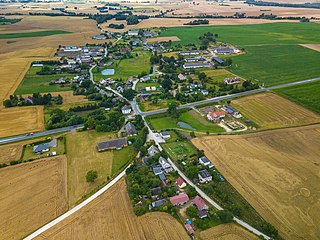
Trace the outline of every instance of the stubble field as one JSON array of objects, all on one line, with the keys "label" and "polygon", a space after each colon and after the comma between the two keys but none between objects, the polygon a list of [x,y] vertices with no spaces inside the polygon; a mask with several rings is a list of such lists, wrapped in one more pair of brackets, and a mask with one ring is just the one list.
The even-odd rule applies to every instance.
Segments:
[{"label": "stubble field", "polygon": [[190,239],[183,227],[172,217],[165,213],[153,213],[147,214],[141,217],[137,217],[134,215],[130,200],[127,191],[124,178],[111,188],[84,208],[80,210],[52,228],[45,232],[36,239],[128,239],[160,239],[164,240],[175,239]]},{"label": "stubble field", "polygon": [[0,169],[0,190],[1,194],[0,203],[0,239],[20,239],[60,215],[67,210],[67,206],[66,169],[67,165],[65,156],[60,156],[41,160]]},{"label": "stubble field", "polygon": [[238,99],[232,100],[231,105],[237,109],[242,114],[248,119],[249,119],[258,125],[262,129],[266,129],[286,127],[304,125],[316,123],[320,123],[320,116],[303,107],[296,104],[282,97],[272,93],[264,93],[243,97]]},{"label": "stubble field", "polygon": [[29,106],[25,107],[19,107],[0,109],[0,137],[10,136],[20,134],[39,131],[44,130],[44,121],[43,106]]},{"label": "stubble field", "polygon": [[320,125],[275,130],[243,135],[233,136],[204,137],[191,140],[199,149],[203,149],[206,155],[215,165],[224,176],[244,197],[261,215],[267,221],[274,225],[279,231],[280,235],[286,239],[320,239],[320,234],[319,227],[320,221],[319,217],[320,211],[320,184],[319,168],[320,162]]}]

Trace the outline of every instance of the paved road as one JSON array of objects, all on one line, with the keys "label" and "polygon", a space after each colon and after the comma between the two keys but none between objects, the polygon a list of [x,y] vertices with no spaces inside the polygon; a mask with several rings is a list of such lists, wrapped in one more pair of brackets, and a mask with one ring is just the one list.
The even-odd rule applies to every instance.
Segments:
[{"label": "paved road", "polygon": [[65,219],[88,204],[98,197],[110,188],[124,176],[126,169],[131,166],[130,165],[116,177],[104,187],[97,192],[81,203],[70,210],[59,217],[50,222],[39,229],[25,238],[23,239],[28,240],[29,240],[33,239],[46,231],[57,224]]}]

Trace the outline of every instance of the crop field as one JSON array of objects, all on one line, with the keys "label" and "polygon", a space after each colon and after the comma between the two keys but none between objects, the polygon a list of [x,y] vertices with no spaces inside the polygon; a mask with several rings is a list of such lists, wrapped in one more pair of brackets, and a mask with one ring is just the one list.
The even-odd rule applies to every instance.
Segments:
[{"label": "crop field", "polygon": [[177,239],[175,240],[189,239],[188,235],[181,224],[176,221],[173,217],[165,213],[153,212],[140,217],[135,217],[133,210],[127,191],[124,179],[121,179],[119,182],[88,205],[52,228],[40,235],[37,239],[106,239],[126,239],[130,240],[137,239]]},{"label": "crop field", "polygon": [[52,96],[58,96],[60,94],[62,96],[63,100],[62,106],[69,106],[73,105],[77,103],[87,103],[88,101],[88,100],[85,96],[81,95],[73,95],[73,91],[64,91],[62,92],[56,92],[52,93]]},{"label": "crop field", "polygon": [[235,108],[248,119],[252,121],[256,124],[263,129],[277,128],[295,126],[311,124],[320,122],[320,116],[303,107],[292,102],[284,98],[273,93],[263,93],[244,97],[233,100],[231,104]]},{"label": "crop field", "polygon": [[59,156],[22,164],[0,169],[0,190],[1,194],[0,205],[0,239],[21,239],[30,233],[34,231],[51,220],[59,216],[67,210],[67,169],[67,161],[65,156]]},{"label": "crop field", "polygon": [[[96,143],[102,141],[116,138],[115,134],[111,133],[98,133],[94,131],[87,131],[83,132],[72,133],[67,135],[67,142],[68,174],[68,194],[69,206],[71,207],[81,200],[83,196],[88,194],[105,181],[115,173],[129,161],[133,155],[132,148],[128,147],[121,150],[107,151],[99,153],[96,149]],[[98,177],[94,183],[87,183],[85,176],[89,170],[96,170],[98,173]]]},{"label": "crop field", "polygon": [[47,31],[29,32],[14,33],[0,34],[0,39],[20,38],[38,37],[48,36],[60,34],[66,34],[70,33],[62,30],[49,30]]},{"label": "crop field", "polygon": [[288,87],[280,89],[276,89],[275,92],[288,99],[309,109],[319,114],[320,114],[320,103],[319,99],[320,93],[320,81],[315,81],[317,82],[308,83],[290,87]]},{"label": "crop field", "polygon": [[320,125],[309,126],[275,130],[251,134],[232,136],[219,136],[197,138],[192,140],[193,144],[200,149],[204,150],[206,155],[223,175],[236,189],[261,215],[264,219],[272,224],[278,229],[281,236],[286,239],[319,239],[320,235],[319,227],[320,221],[319,217],[320,207],[319,201],[320,195],[319,175],[320,155]]},{"label": "crop field", "polygon": [[[161,33],[161,36],[176,36],[182,40],[173,44],[201,43],[198,37],[209,31],[218,35],[218,41],[230,43],[244,49],[247,53],[241,55],[232,57],[233,65],[230,70],[234,73],[246,79],[258,81],[267,85],[274,85],[317,77],[320,75],[320,69],[317,64],[320,59],[320,53],[316,51],[300,46],[299,44],[319,44],[320,40],[314,36],[320,33],[320,25],[315,23],[273,23],[271,24],[250,25],[228,26],[214,26],[180,27],[169,28]],[[300,70],[303,65],[303,71]]]},{"label": "crop field", "polygon": [[38,131],[44,130],[44,123],[43,106],[29,106],[25,107],[19,107],[0,109],[0,137],[10,136],[20,134]]},{"label": "crop field", "polygon": [[200,232],[200,236],[202,240],[213,240],[211,239],[220,240],[258,240],[259,238],[255,235],[247,231],[238,225],[237,225],[233,223],[229,224],[222,224],[204,231]]},{"label": "crop field", "polygon": [[[119,79],[126,80],[131,76],[136,76],[142,73],[143,72],[149,73],[151,65],[150,62],[150,56],[151,56],[150,52],[146,51],[136,51],[131,54],[135,57],[119,60],[114,62],[113,65],[112,65],[107,68],[112,68],[116,71],[114,75],[107,76],[103,76],[101,72],[102,69],[98,72],[96,67],[93,71],[95,81],[99,81],[102,77],[110,77],[114,79]],[[138,56],[135,55],[138,54]]]}]

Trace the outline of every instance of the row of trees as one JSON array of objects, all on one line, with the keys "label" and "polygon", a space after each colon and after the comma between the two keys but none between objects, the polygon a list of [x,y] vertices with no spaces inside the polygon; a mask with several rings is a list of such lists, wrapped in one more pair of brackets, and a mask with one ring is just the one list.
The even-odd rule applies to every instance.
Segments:
[{"label": "row of trees", "polygon": [[11,107],[18,106],[22,106],[41,105],[50,105],[54,103],[59,105],[62,104],[63,100],[62,96],[60,94],[56,97],[53,97],[50,93],[44,94],[43,95],[39,93],[33,93],[33,95],[26,98],[25,98],[20,95],[19,97],[16,95],[10,95],[9,99],[4,100],[3,104],[5,108]]}]

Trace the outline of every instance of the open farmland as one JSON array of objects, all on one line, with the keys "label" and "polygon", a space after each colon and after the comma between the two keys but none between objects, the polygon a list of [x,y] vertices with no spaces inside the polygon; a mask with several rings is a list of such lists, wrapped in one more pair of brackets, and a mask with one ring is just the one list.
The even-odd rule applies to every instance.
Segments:
[{"label": "open farmland", "polygon": [[10,136],[15,135],[31,132],[39,131],[44,130],[44,123],[43,106],[28,106],[26,107],[19,107],[0,109],[0,137]]},{"label": "open farmland", "polygon": [[197,138],[192,140],[193,144],[199,148],[204,150],[207,157],[214,163],[217,168],[224,176],[261,215],[265,219],[276,227],[279,231],[280,235],[286,239],[320,239],[320,234],[319,227],[320,221],[319,217],[320,207],[319,199],[320,197],[319,173],[320,157],[320,125],[309,126],[268,131],[251,134],[232,136],[221,136]]},{"label": "open farmland", "polygon": [[61,30],[51,30],[47,31],[42,31],[34,32],[30,32],[14,33],[0,34],[0,39],[4,39],[19,38],[20,38],[39,37],[55,35],[60,34],[67,34],[68,32]]},{"label": "open farmland", "polygon": [[88,205],[52,228],[45,232],[36,239],[106,239],[157,239],[189,239],[187,234],[182,225],[169,215],[165,213],[156,212],[147,214],[141,217],[135,217],[133,210],[127,191],[124,179],[123,179]]},{"label": "open farmland", "polygon": [[263,93],[261,94],[257,94],[244,97],[233,100],[231,104],[235,108],[248,119],[252,121],[256,124],[263,129],[277,128],[294,126],[311,124],[320,122],[320,116],[284,98],[272,93]]},{"label": "open farmland", "polygon": [[202,240],[213,240],[211,239],[218,240],[257,240],[258,238],[257,236],[247,231],[238,225],[237,225],[233,223],[229,224],[222,224],[217,226],[201,232],[200,236]]},{"label": "open farmland", "polygon": [[[178,42],[172,44],[184,44],[193,43],[197,44],[201,43],[198,37],[209,31],[218,34],[218,41],[230,43],[244,49],[247,53],[241,55],[232,57],[233,63],[231,70],[234,73],[246,79],[258,81],[267,85],[274,85],[317,77],[320,75],[320,69],[317,64],[320,60],[320,53],[316,51],[300,46],[299,44],[319,44],[320,40],[315,36],[320,34],[320,25],[315,23],[272,23],[271,24],[228,26],[213,26],[181,27],[169,28],[161,33],[161,36],[176,36],[182,40]],[[303,65],[303,70],[300,69]]]},{"label": "open farmland", "polygon": [[315,81],[317,82],[308,83],[290,87],[288,87],[280,89],[276,89],[275,92],[288,99],[302,105],[307,108],[319,114],[320,114],[320,103],[319,99],[320,93],[320,81]]},{"label": "open farmland", "polygon": [[20,239],[37,229],[51,220],[59,216],[67,210],[67,204],[66,169],[67,165],[65,156],[53,157],[41,160],[0,169],[0,190],[1,194],[0,205],[0,239]]}]

